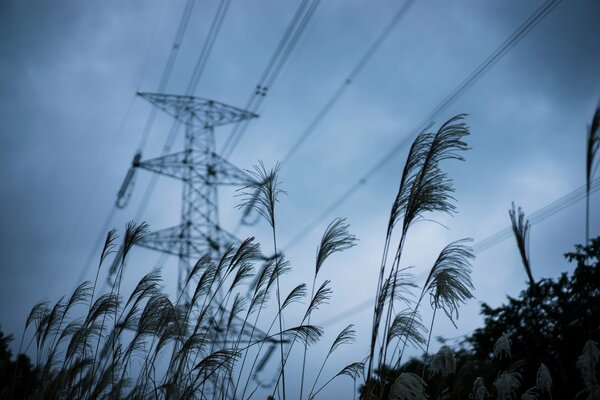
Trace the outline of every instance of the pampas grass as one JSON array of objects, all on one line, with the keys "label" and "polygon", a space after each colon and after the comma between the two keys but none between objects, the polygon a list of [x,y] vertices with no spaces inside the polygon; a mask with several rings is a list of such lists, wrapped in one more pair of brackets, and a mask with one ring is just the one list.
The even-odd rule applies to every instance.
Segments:
[{"label": "pampas grass", "polygon": [[[396,320],[393,314],[394,304],[398,299],[406,303],[411,302],[408,297],[398,295],[397,291],[403,287],[403,269],[400,265],[403,248],[409,229],[413,224],[423,220],[426,213],[432,212],[455,213],[455,207],[452,203],[453,182],[441,168],[441,163],[447,160],[462,160],[461,152],[469,149],[463,139],[470,133],[463,120],[465,115],[458,115],[442,125],[436,133],[423,132],[417,136],[409,151],[400,181],[398,192],[392,206],[389,218],[376,291],[368,367],[367,372],[367,379],[371,378],[374,364],[380,369],[386,364],[388,353],[390,327]],[[387,260],[394,228],[400,224],[400,237],[391,266],[387,268]],[[412,331],[410,326],[418,313],[421,297],[414,307],[411,319],[405,328],[406,332]],[[375,347],[380,342],[379,351],[376,359]],[[384,334],[384,339],[380,341],[380,329]],[[402,347],[406,345],[408,338],[406,338]],[[399,337],[398,347],[402,341]]]}]

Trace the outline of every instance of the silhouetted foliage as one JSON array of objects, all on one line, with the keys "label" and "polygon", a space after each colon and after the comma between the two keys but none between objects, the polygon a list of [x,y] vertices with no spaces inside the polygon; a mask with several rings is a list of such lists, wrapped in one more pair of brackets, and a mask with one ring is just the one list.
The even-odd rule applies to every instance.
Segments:
[{"label": "silhouetted foliage", "polygon": [[600,337],[600,237],[592,240],[588,246],[577,245],[575,251],[564,255],[568,260],[577,262],[577,266],[571,275],[564,273],[557,279],[541,279],[536,286],[530,286],[516,298],[509,297],[507,303],[497,308],[492,308],[486,304],[482,304],[482,313],[485,317],[484,327],[477,329],[466,341],[471,345],[474,356],[479,360],[485,360],[492,354],[495,341],[505,333],[510,334],[513,356],[526,361],[522,371],[524,388],[535,385],[536,373],[541,362],[545,364],[554,378],[553,394],[555,398],[571,398],[583,388],[583,382],[575,365],[585,343],[590,339],[598,341]]},{"label": "silhouetted foliage", "polygon": [[38,386],[39,378],[38,371],[33,369],[29,358],[23,354],[18,355],[15,360],[12,360],[12,355],[8,344],[12,341],[12,336],[5,336],[0,330],[0,399],[7,399],[11,398],[18,399],[24,398],[32,396],[34,389]]},{"label": "silhouetted foliage", "polygon": [[[507,398],[566,399],[593,399],[597,393],[598,363],[592,364],[592,370],[588,371],[596,385],[590,390],[590,382],[585,382],[580,368],[583,348],[600,342],[600,237],[591,240],[589,246],[575,245],[575,251],[564,255],[568,261],[578,263],[571,274],[563,273],[557,279],[541,279],[534,285],[530,285],[517,296],[508,298],[506,303],[496,308],[483,303],[481,312],[484,317],[484,326],[477,329],[454,349],[454,359],[451,363],[455,372],[447,374],[438,373],[439,368],[428,362],[425,375],[426,391],[430,399],[504,398],[501,391],[505,389]],[[390,395],[394,383],[403,371],[420,374],[423,368],[423,360],[413,358],[396,370],[385,367],[377,371],[377,377],[370,385],[383,385],[384,398]],[[516,397],[508,396],[511,389],[516,393]]]}]

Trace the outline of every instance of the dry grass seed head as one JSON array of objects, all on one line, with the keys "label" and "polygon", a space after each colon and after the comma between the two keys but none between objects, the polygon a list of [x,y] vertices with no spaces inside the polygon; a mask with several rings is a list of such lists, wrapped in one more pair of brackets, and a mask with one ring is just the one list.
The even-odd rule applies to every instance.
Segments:
[{"label": "dry grass seed head", "polygon": [[298,285],[291,291],[283,302],[282,305],[281,310],[285,309],[287,306],[293,303],[298,302],[306,296],[307,292],[306,284],[303,283]]},{"label": "dry grass seed head", "polygon": [[517,389],[520,388],[521,374],[515,371],[502,371],[498,376],[494,382],[498,396],[498,400],[511,400],[515,398]]},{"label": "dry grass seed head", "polygon": [[416,374],[408,372],[402,372],[396,379],[392,387],[390,395],[390,400],[426,400],[429,398],[426,392],[426,383]]},{"label": "dry grass seed head", "polygon": [[588,340],[585,344],[582,353],[578,358],[576,365],[580,372],[585,383],[586,389],[590,389],[598,384],[596,373],[596,369],[599,361],[600,361],[600,350],[597,343],[592,340]]},{"label": "dry grass seed head", "polygon": [[332,293],[332,289],[328,286],[330,282],[329,280],[325,280],[321,285],[316,292],[311,301],[304,316],[303,321],[307,319],[312,313],[314,311],[318,309],[320,305],[325,304],[329,301]]},{"label": "dry grass seed head", "polygon": [[328,226],[321,240],[321,242],[317,250],[315,276],[316,276],[327,258],[331,255],[337,252],[343,251],[352,247],[355,246],[357,240],[356,237],[348,232],[349,225],[345,223],[345,218],[335,218]]},{"label": "dry grass seed head", "polygon": [[321,328],[314,325],[301,325],[296,327],[290,328],[283,331],[283,336],[288,338],[290,340],[300,340],[300,342],[306,346],[309,346],[316,343],[320,338],[323,334],[323,330]]},{"label": "dry grass seed head", "polygon": [[499,359],[507,358],[510,359],[511,357],[511,342],[509,334],[504,334],[499,338],[498,338],[494,345],[493,350],[493,354],[494,358]]},{"label": "dry grass seed head", "polygon": [[432,306],[443,309],[450,320],[454,323],[454,318],[458,318],[458,310],[459,306],[469,299],[473,298],[472,292],[474,289],[470,276],[471,270],[471,261],[474,257],[471,247],[465,245],[471,239],[463,239],[451,243],[442,250],[430,272],[423,289],[430,294]]},{"label": "dry grass seed head", "polygon": [[542,362],[536,374],[536,386],[540,393],[550,393],[552,385],[552,378],[549,369],[545,366]]},{"label": "dry grass seed head", "polygon": [[403,231],[407,230],[412,223],[426,212],[440,212],[451,213],[455,212],[455,206],[450,202],[455,199],[450,195],[454,191],[452,181],[440,167],[440,162],[448,159],[465,160],[458,152],[469,149],[463,138],[469,134],[469,129],[463,121],[465,115],[457,115],[449,120],[440,127],[436,134],[423,134],[423,147],[415,156],[417,165],[413,170],[414,175],[406,180],[409,184],[403,195],[399,196],[400,204],[397,208],[400,214],[404,214]]},{"label": "dry grass seed head", "polygon": [[332,354],[337,348],[344,344],[348,344],[354,342],[356,338],[356,331],[353,329],[354,325],[350,324],[343,329],[338,335],[334,341],[328,353],[328,356]]},{"label": "dry grass seed head", "polygon": [[264,218],[273,229],[275,226],[275,206],[280,195],[285,193],[280,187],[280,183],[278,179],[278,173],[281,165],[278,163],[268,172],[262,161],[258,165],[254,165],[253,170],[246,170],[254,179],[247,185],[239,190],[242,200],[238,207],[248,210],[253,209]]},{"label": "dry grass seed head", "polygon": [[433,357],[431,363],[429,367],[430,371],[430,376],[440,375],[445,377],[454,374],[456,371],[456,359],[454,353],[450,347],[446,346],[442,346],[438,351]]},{"label": "dry grass seed head", "polygon": [[364,376],[364,369],[365,363],[363,362],[355,362],[348,365],[341,370],[336,376],[340,376],[344,375],[348,376],[354,380],[358,379],[360,377]]},{"label": "dry grass seed head", "polygon": [[489,393],[482,378],[481,377],[477,377],[474,382],[473,385],[472,392],[470,396],[473,400],[485,400],[485,398],[489,397]]},{"label": "dry grass seed head", "polygon": [[539,394],[536,387],[531,387],[533,388],[529,388],[526,392],[522,394],[521,399],[522,400],[538,400],[539,396]]},{"label": "dry grass seed head", "polygon": [[394,339],[404,337],[407,343],[408,343],[415,347],[421,347],[425,345],[426,341],[424,335],[426,329],[422,323],[420,315],[408,309],[405,309],[397,313],[388,331],[387,340],[387,345]]}]

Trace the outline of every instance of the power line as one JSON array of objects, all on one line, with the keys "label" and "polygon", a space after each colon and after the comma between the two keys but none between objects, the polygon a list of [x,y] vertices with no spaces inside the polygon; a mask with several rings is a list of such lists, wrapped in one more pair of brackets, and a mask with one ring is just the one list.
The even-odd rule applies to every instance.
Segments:
[{"label": "power line", "polygon": [[[219,4],[216,15],[213,19],[207,38],[195,66],[190,82],[186,91],[186,95],[192,95],[196,90],[214,44],[218,35],[231,0],[222,0]],[[158,92],[162,94],[162,91]]]},{"label": "power line", "polygon": [[375,40],[352,69],[347,77],[341,84],[307,127],[289,149],[285,156],[280,160],[283,165],[292,157],[304,142],[314,131],[318,125],[331,110],[345,91],[363,69],[381,45],[408,10],[414,4],[415,0],[408,0],[399,8],[388,23],[375,39]]},{"label": "power line", "polygon": [[[209,56],[217,37],[229,6],[230,0],[221,0],[219,6],[211,24],[208,34],[193,71],[186,91],[186,95],[190,95],[194,93],[200,80]],[[159,175],[153,174],[147,186],[141,201],[137,209],[135,216],[135,220],[140,220],[142,215],[145,211],[154,190],[158,181]],[[174,119],[171,128],[161,152],[161,156],[167,154],[171,149],[176,137],[181,124],[178,119]],[[159,108],[153,107],[154,113]]]},{"label": "power line", "polygon": [[[160,93],[164,92],[171,77],[178,54],[189,23],[191,13],[195,4],[195,0],[187,0],[169,53],[157,90]],[[154,107],[150,111],[149,117],[144,128],[138,149],[139,152],[144,148],[148,140],[149,134],[155,120],[157,111]]]},{"label": "power line", "polygon": [[[566,195],[531,214],[530,214],[528,218],[531,224],[533,224],[543,220],[556,213],[572,205],[586,196],[586,184],[578,189]],[[506,227],[506,228],[495,233],[480,241],[473,246],[474,252],[481,252],[486,250],[513,235],[512,227]],[[591,181],[590,190],[590,194],[600,189],[600,178],[596,178]]]},{"label": "power line", "polygon": [[[121,122],[111,142],[108,156],[104,158],[104,161],[98,173],[93,181],[93,185],[84,203],[84,206],[78,218],[74,228],[54,268],[49,283],[46,287],[46,295],[54,283],[60,267],[63,262],[74,239],[77,231],[79,230],[82,224],[92,200],[95,196],[101,178],[104,174],[109,163],[110,159],[113,154],[124,127],[130,115],[137,96],[134,95],[131,99]],[[160,21],[164,11],[165,3],[164,0],[157,14],[153,29],[149,39],[141,69],[139,75],[137,87],[140,86],[149,62],[149,57],[150,51],[153,46]],[[106,220],[105,225],[108,223],[114,214],[113,209]]]},{"label": "power line", "polygon": [[[538,210],[531,214],[528,219],[531,225],[538,223],[561,211],[586,197],[586,186],[584,185]],[[477,254],[489,249],[512,236],[512,226],[509,226],[479,241],[472,246],[474,254]],[[374,297],[343,311],[321,323],[319,326],[326,327],[373,306]],[[594,193],[600,189],[600,178],[595,178],[590,185],[590,194]]]},{"label": "power line", "polygon": [[[251,112],[256,113],[263,102],[268,92],[272,87],[282,68],[292,52],[313,16],[321,0],[302,0],[299,5],[268,63],[261,75],[244,108]],[[248,126],[249,121],[243,121],[235,125],[225,142],[221,151],[224,157],[229,157],[237,145]]]},{"label": "power line", "polygon": [[289,249],[298,243],[320,223],[331,212],[339,207],[344,203],[363,185],[397,154],[402,148],[406,146],[413,137],[427,128],[437,116],[466,91],[477,80],[483,75],[502,57],[524,37],[551,11],[563,0],[548,0],[540,7],[469,75],[431,111],[429,115],[413,128],[408,135],[395,145],[355,183],[339,197],[322,213],[303,228],[290,240],[285,248]]},{"label": "power line", "polygon": [[[189,23],[190,16],[196,0],[187,0],[174,38],[173,43],[158,86],[158,91],[164,91],[170,79],[180,47]],[[116,213],[116,206],[113,205],[106,218],[102,228],[83,268],[77,283],[82,281],[89,270],[91,266],[97,250],[102,243]],[[156,116],[156,109],[152,108],[142,134],[138,150],[139,152],[144,148]],[[121,132],[125,121],[124,120],[114,140],[116,144],[116,138],[120,137]],[[131,109],[131,104],[126,114],[128,116]],[[138,95],[133,95],[134,100]]]}]

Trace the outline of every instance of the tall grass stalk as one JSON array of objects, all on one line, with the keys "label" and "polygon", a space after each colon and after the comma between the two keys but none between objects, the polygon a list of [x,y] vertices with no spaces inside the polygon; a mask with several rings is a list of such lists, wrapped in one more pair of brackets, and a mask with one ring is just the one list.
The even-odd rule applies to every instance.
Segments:
[{"label": "tall grass stalk", "polygon": [[[401,271],[401,259],[409,228],[415,223],[424,219],[424,213],[435,212],[454,213],[455,207],[452,203],[453,198],[451,194],[453,190],[452,182],[440,167],[441,162],[449,159],[464,160],[459,153],[469,148],[462,139],[470,133],[463,120],[465,115],[458,115],[442,125],[436,133],[423,132],[417,136],[410,149],[402,174],[398,191],[390,213],[377,285],[367,375],[367,380],[371,379],[375,360],[375,348],[379,338],[382,319],[385,315],[383,328],[384,338],[380,343],[377,364],[380,370],[386,363],[389,342],[387,336],[394,318],[394,304],[397,299],[397,293]],[[394,227],[401,221],[400,237],[391,266],[386,278],[387,263]],[[409,325],[412,324],[418,312],[419,301],[415,306]],[[408,303],[410,299],[400,296],[402,300]],[[406,326],[406,331],[410,331],[410,326]]]},{"label": "tall grass stalk", "polygon": [[588,131],[586,145],[586,245],[589,245],[590,233],[590,198],[591,180],[595,172],[596,166],[596,155],[600,146],[600,104],[596,109],[590,126],[588,127]]}]

